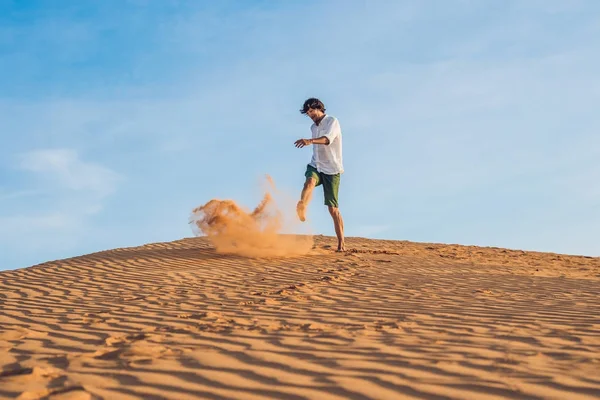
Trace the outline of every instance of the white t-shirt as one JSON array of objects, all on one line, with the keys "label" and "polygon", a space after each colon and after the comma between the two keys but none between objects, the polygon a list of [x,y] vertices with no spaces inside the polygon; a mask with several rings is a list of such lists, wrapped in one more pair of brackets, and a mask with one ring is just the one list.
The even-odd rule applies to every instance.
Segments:
[{"label": "white t-shirt", "polygon": [[339,121],[334,116],[326,115],[320,122],[318,126],[313,122],[311,129],[313,139],[319,138],[324,136],[329,139],[329,145],[317,144],[313,144],[313,155],[310,164],[320,172],[329,175],[333,175],[344,172],[343,168],[342,151],[342,135]]}]

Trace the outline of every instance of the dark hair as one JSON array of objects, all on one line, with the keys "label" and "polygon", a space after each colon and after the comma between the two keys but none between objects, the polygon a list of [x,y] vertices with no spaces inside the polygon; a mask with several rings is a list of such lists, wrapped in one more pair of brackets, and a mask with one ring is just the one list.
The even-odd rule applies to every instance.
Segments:
[{"label": "dark hair", "polygon": [[323,112],[326,110],[324,104],[319,99],[315,98],[309,98],[304,102],[303,107],[300,111],[303,115],[307,113],[309,109],[315,109],[319,110]]}]

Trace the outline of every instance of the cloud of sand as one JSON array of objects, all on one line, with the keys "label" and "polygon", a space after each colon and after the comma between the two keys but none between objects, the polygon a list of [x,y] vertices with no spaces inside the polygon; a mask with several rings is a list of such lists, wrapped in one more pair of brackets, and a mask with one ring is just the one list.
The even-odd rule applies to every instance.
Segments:
[{"label": "cloud of sand", "polygon": [[[297,235],[284,232],[290,229],[292,224],[290,216],[281,210],[275,198],[278,193],[272,179],[267,176],[266,192],[261,202],[253,211],[249,211],[238,205],[235,201],[214,199],[191,211],[190,222],[194,233],[198,236],[208,236],[218,252],[253,257],[288,257],[306,254],[312,249],[313,239],[311,235]],[[292,207],[285,207],[284,210],[296,210]]]}]

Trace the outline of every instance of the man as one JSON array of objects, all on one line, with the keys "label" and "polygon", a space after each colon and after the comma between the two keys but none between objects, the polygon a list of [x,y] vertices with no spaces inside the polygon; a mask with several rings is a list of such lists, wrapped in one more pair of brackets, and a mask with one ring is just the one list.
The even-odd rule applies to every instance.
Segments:
[{"label": "man", "polygon": [[325,106],[319,99],[310,98],[305,101],[300,112],[309,116],[314,122],[311,127],[312,137],[308,139],[299,139],[294,144],[298,149],[313,144],[313,153],[311,161],[307,166],[305,174],[306,178],[300,200],[297,205],[297,212],[300,220],[305,221],[306,208],[311,198],[313,190],[316,186],[323,185],[325,203],[333,220],[338,243],[337,251],[345,251],[344,230],[343,220],[338,206],[338,194],[340,182],[340,176],[343,172],[342,153],[342,135],[339,122],[335,117],[325,114]]}]

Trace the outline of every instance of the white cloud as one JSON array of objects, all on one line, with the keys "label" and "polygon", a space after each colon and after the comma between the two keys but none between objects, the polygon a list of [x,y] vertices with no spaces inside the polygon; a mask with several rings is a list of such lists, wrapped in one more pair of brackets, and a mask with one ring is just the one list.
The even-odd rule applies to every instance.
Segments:
[{"label": "white cloud", "polygon": [[7,201],[19,198],[25,198],[33,196],[39,193],[38,191],[34,190],[21,190],[17,191],[5,190],[0,190],[0,201]]},{"label": "white cloud", "polygon": [[93,229],[93,217],[102,211],[106,199],[116,191],[118,184],[123,178],[113,170],[102,165],[82,159],[75,149],[37,149],[22,154],[17,157],[17,168],[30,173],[34,179],[30,181],[25,175],[20,190],[6,191],[0,194],[3,206],[0,212],[0,238],[3,247],[22,254],[25,259],[39,252],[51,254],[63,252],[72,252],[78,245]]},{"label": "white cloud", "polygon": [[76,151],[71,149],[44,149],[31,151],[22,155],[19,165],[19,168],[39,174],[45,179],[57,182],[65,188],[76,191],[89,191],[101,198],[113,193],[120,178],[118,174],[111,170],[101,165],[82,161]]}]

